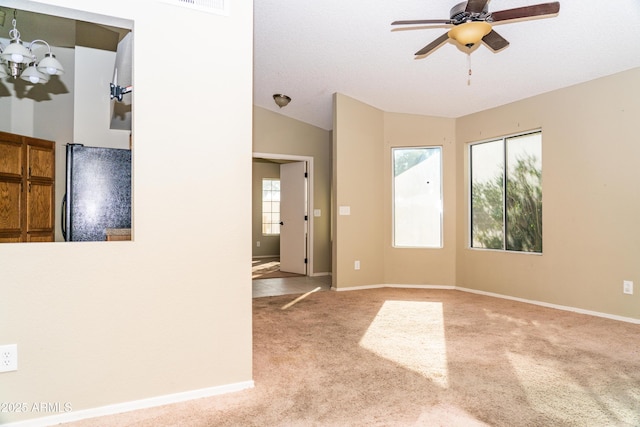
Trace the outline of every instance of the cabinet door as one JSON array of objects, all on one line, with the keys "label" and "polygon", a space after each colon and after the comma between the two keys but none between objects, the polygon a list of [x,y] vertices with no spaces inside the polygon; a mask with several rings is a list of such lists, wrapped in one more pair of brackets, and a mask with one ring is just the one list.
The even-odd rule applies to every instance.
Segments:
[{"label": "cabinet door", "polygon": [[19,136],[4,133],[0,132],[0,175],[5,176],[20,177],[22,174],[23,161],[22,157],[23,153],[21,139]]},{"label": "cabinet door", "polygon": [[55,156],[53,144],[47,141],[47,144],[43,144],[39,139],[36,146],[36,140],[28,140],[27,150],[28,168],[28,179],[55,179]]},{"label": "cabinet door", "polygon": [[54,237],[53,233],[29,233],[27,236],[27,242],[52,242],[54,241]]},{"label": "cabinet door", "polygon": [[54,208],[55,150],[55,142],[25,137],[26,146],[27,172],[26,217],[26,242],[42,242],[54,240]]},{"label": "cabinet door", "polygon": [[37,231],[49,231],[53,229],[53,225],[54,187],[52,182],[31,182],[28,184],[27,203],[27,233]]},{"label": "cabinet door", "polygon": [[55,142],[0,132],[0,243],[24,241],[54,241],[55,171]]},{"label": "cabinet door", "polygon": [[19,181],[5,181],[0,178],[0,233],[16,233],[19,237],[22,227],[21,195],[22,187],[22,183]]}]

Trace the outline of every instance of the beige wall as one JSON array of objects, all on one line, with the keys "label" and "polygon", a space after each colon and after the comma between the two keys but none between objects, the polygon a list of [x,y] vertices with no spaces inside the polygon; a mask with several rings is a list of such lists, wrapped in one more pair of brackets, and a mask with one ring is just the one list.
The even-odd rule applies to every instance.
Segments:
[{"label": "beige wall", "polygon": [[[385,228],[383,210],[383,198],[385,182],[383,146],[384,140],[384,112],[341,94],[335,94],[334,99],[333,172],[334,192],[333,255],[333,288],[343,288],[384,283],[384,260]],[[349,207],[351,215],[339,215],[340,206]],[[360,261],[360,270],[353,269],[355,260]]]},{"label": "beige wall", "polygon": [[[254,159],[253,163],[252,200],[252,254],[254,257],[267,256],[279,256],[280,252],[280,235],[270,236],[266,236],[262,234],[262,180],[268,178],[278,179],[280,176],[280,165],[276,163],[266,162],[259,159]],[[261,242],[258,248],[256,242]]]},{"label": "beige wall", "polygon": [[[458,234],[457,239],[457,286],[640,319],[640,229],[638,222],[640,215],[639,169],[640,150],[637,121],[640,116],[640,69],[635,69],[458,119],[456,123],[457,153]],[[543,255],[533,255],[472,250],[468,249],[466,157],[466,143],[541,127],[543,136]],[[635,295],[623,295],[622,280],[634,280],[636,287]]]},{"label": "beige wall", "polygon": [[314,174],[313,179],[313,209],[320,209],[321,217],[313,217],[313,274],[326,274],[331,272],[331,167],[332,158],[331,145],[331,132],[284,116],[260,107],[254,107],[253,126],[253,152],[299,156],[313,157]]},{"label": "beige wall", "polygon": [[[381,284],[397,284],[455,286],[455,216],[450,215],[456,211],[455,182],[455,120],[396,113],[384,113],[356,100],[336,94],[335,157],[336,206],[347,205],[351,207],[351,216],[336,215],[336,221],[334,241],[337,256],[334,262],[334,287],[341,288]],[[440,146],[443,150],[443,196],[444,200],[443,249],[396,248],[392,247],[392,176],[391,147]],[[361,260],[361,270],[354,270],[354,260]]]},{"label": "beige wall", "polygon": [[[129,1],[121,0],[87,2],[78,0],[51,0],[48,4],[134,20],[134,117],[133,216],[135,241],[114,243],[92,242],[1,245],[0,344],[18,344],[18,372],[0,373],[0,402],[70,402],[74,411],[135,400],[235,384],[252,383],[250,250],[252,73],[252,2],[236,2],[229,17],[192,11],[150,0]],[[157,59],[180,47],[194,69],[212,70],[206,84],[186,84],[176,79],[176,67],[157,67]],[[43,416],[39,413],[2,414],[0,423]],[[45,6],[39,2],[2,2],[6,7]],[[186,22],[179,35],[166,30],[168,23]],[[184,40],[207,40],[207,55],[202,54],[202,43],[184,43]],[[181,89],[167,92],[167,83],[176,83]],[[63,10],[58,14],[71,17],[77,12]],[[221,199],[231,209],[219,209]]]},{"label": "beige wall", "polygon": [[[384,284],[409,284],[455,286],[455,262],[456,228],[455,217],[451,214],[456,212],[456,179],[455,120],[406,114],[384,113],[384,162],[381,169],[384,173],[384,183],[383,187],[384,201],[383,205],[384,215]],[[391,147],[438,146],[442,147],[443,196],[443,248],[393,248],[392,243],[392,173]]]}]

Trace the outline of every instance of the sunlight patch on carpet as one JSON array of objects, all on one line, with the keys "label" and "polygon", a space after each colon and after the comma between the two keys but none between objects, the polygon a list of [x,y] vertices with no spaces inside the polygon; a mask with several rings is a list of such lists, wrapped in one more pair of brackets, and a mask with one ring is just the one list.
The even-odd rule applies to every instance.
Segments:
[{"label": "sunlight patch on carpet", "polygon": [[[629,425],[636,425],[638,418],[621,402],[610,399],[605,395],[584,387],[588,384],[580,384],[572,376],[570,372],[566,372],[556,360],[530,357],[530,356],[509,352],[506,357],[512,365],[526,395],[529,404],[538,411],[573,425],[616,425],[622,420]],[[594,411],[597,407],[606,408],[602,412]],[[590,418],[586,421],[583,414],[590,414]],[[607,413],[614,416],[610,418]]]},{"label": "sunlight patch on carpet", "polygon": [[445,389],[449,386],[442,303],[433,302],[399,301],[386,301],[383,305],[360,341],[360,346],[380,356],[422,375]]},{"label": "sunlight patch on carpet", "polygon": [[[252,278],[256,278],[268,273],[279,270],[280,265],[280,261],[274,261],[272,262],[266,262],[252,267]],[[252,264],[256,264],[255,260]]]},{"label": "sunlight patch on carpet", "polygon": [[319,287],[318,287],[314,289],[302,295],[301,295],[292,301],[286,304],[282,307],[281,306],[281,310],[285,310],[289,308],[302,300],[313,293],[319,291],[323,288]]},{"label": "sunlight patch on carpet", "polygon": [[490,427],[490,425],[479,420],[473,415],[456,405],[445,403],[440,403],[434,406],[425,406],[420,415],[414,424],[418,426],[431,426],[435,425],[433,420],[437,420],[437,425],[442,426],[486,427]]}]

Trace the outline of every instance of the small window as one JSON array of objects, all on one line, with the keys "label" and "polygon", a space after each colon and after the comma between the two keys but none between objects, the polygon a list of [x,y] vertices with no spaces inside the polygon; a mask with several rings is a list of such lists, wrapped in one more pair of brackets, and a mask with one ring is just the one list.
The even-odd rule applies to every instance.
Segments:
[{"label": "small window", "polygon": [[262,235],[280,235],[280,179],[263,179],[262,204]]},{"label": "small window", "polygon": [[471,239],[471,247],[512,251],[542,253],[542,138],[541,131],[533,132],[470,145],[470,153]]},{"label": "small window", "polygon": [[442,186],[441,147],[413,147],[409,148],[392,148],[393,174],[393,246],[398,247],[442,247]]}]

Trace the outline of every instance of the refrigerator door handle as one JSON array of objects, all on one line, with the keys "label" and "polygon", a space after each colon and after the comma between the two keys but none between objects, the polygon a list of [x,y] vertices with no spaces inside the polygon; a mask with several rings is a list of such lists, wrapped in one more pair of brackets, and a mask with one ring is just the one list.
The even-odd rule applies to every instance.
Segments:
[{"label": "refrigerator door handle", "polygon": [[62,201],[61,218],[61,228],[63,236],[65,241],[67,241],[66,219],[66,212],[67,196],[66,193],[63,197]]}]

